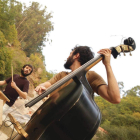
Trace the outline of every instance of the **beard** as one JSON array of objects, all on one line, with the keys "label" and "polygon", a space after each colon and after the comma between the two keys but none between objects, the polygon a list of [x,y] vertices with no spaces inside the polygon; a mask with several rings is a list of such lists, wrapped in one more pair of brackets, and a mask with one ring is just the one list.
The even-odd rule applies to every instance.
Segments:
[{"label": "beard", "polygon": [[64,66],[66,69],[70,69],[70,67],[74,62],[73,56],[72,56],[70,57],[69,57],[64,65]]},{"label": "beard", "polygon": [[25,77],[29,75],[31,74],[29,73],[30,74],[25,74],[23,69],[21,69],[21,75]]}]

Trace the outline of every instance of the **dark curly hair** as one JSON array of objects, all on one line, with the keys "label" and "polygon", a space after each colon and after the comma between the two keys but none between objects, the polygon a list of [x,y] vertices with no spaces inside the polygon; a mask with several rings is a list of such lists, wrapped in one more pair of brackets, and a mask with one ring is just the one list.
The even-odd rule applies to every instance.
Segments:
[{"label": "dark curly hair", "polygon": [[33,71],[33,66],[29,64],[25,64],[22,68],[24,69],[27,65],[28,66],[32,69],[30,73],[29,72],[29,76]]},{"label": "dark curly hair", "polygon": [[84,64],[93,58],[94,58],[94,54],[95,56],[94,52],[92,52],[90,47],[86,46],[75,46],[73,50],[72,48],[73,54],[74,55],[76,55],[78,52],[80,55],[80,56],[78,60],[82,66]]}]

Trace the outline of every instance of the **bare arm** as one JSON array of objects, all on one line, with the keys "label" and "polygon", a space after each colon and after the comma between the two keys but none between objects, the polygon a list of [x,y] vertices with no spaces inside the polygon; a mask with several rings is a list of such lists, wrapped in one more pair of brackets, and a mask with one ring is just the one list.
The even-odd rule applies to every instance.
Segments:
[{"label": "bare arm", "polygon": [[38,92],[39,95],[42,94],[43,91],[47,89],[47,88],[51,86],[51,83],[47,81],[47,82],[42,83],[35,88],[35,91]]},{"label": "bare arm", "polygon": [[98,52],[99,53],[104,55],[103,65],[104,64],[106,69],[107,75],[108,85],[103,85],[98,88],[98,94],[110,102],[115,104],[120,103],[120,93],[119,89],[118,84],[114,75],[110,64],[111,50],[107,49],[103,49]]},{"label": "bare arm", "polygon": [[7,84],[5,80],[4,81],[0,81],[0,86],[5,85]]},{"label": "bare arm", "polygon": [[11,82],[11,87],[15,89],[22,98],[26,99],[27,97],[27,92],[24,92],[20,90],[17,86],[15,82]]}]

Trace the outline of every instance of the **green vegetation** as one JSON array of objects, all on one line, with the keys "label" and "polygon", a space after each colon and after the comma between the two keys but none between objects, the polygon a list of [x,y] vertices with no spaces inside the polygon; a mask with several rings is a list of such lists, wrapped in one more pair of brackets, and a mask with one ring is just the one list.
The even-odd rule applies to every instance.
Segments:
[{"label": "green vegetation", "polygon": [[34,72],[37,73],[37,78],[40,80],[34,80],[34,85],[36,85],[49,79],[53,76],[53,72],[47,72],[45,68],[44,59],[44,57],[42,53],[42,47],[46,47],[45,46],[44,42],[49,41],[48,34],[53,30],[53,25],[51,21],[52,16],[51,13],[47,13],[47,7],[42,7],[39,3],[35,2],[32,2],[29,7],[28,7],[20,2],[13,0],[0,0],[0,80],[4,80],[6,78],[11,76],[11,63],[13,66],[14,70],[14,74],[20,74],[22,66],[27,63],[32,64],[34,68]]},{"label": "green vegetation", "polygon": [[[135,86],[135,87],[129,90],[125,91],[123,91],[123,96],[120,104],[112,104],[108,102],[99,96],[96,96],[95,99],[96,102],[99,107],[102,114],[102,118],[101,125],[99,125],[109,133],[107,134],[103,134],[97,133],[97,140],[103,140],[101,139],[108,140],[139,140],[140,138],[140,96],[139,98],[140,92],[140,86]],[[123,89],[123,85],[122,87],[119,89]],[[119,85],[121,86],[120,83]]]}]

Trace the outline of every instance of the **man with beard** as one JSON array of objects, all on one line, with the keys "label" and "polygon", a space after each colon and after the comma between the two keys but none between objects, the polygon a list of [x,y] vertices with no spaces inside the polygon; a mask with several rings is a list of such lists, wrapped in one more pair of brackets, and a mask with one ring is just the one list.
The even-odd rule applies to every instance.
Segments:
[{"label": "man with beard", "polygon": [[27,64],[23,66],[21,70],[21,75],[14,74],[13,76],[13,80],[12,82],[12,77],[9,78],[3,81],[0,81],[0,85],[6,85],[6,87],[4,91],[3,92],[10,101],[11,102],[6,102],[6,103],[3,108],[3,111],[5,111],[14,104],[16,100],[19,96],[25,99],[26,99],[29,87],[29,81],[25,78],[32,73],[33,69],[33,67],[29,64]]},{"label": "man with beard", "polygon": [[[104,81],[102,77],[95,72],[93,71],[89,71],[86,73],[86,77],[90,85],[94,92],[95,92],[102,97],[108,101],[112,103],[117,104],[120,102],[120,93],[117,81],[116,80],[114,75],[110,64],[111,50],[107,49],[101,49],[98,53],[102,55],[104,55],[103,63],[105,67],[107,75],[108,84]],[[80,67],[80,66],[84,64],[88,61],[94,57],[94,54],[88,46],[78,46],[80,47],[75,47],[70,54],[71,55],[67,58],[67,62],[63,66],[67,69],[71,69],[71,71],[73,71]],[[36,87],[35,91],[38,92],[39,95],[45,90],[52,85],[61,79],[69,74],[68,72],[61,72],[57,74],[47,82],[43,83]],[[71,80],[61,86],[58,91],[69,84],[70,82],[71,84]]]}]

